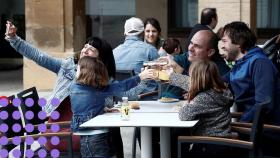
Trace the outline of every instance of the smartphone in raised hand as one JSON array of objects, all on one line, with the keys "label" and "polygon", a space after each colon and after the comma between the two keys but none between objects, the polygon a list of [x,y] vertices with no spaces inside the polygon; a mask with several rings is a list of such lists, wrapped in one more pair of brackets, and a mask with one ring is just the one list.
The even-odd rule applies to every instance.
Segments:
[{"label": "smartphone in raised hand", "polygon": [[5,38],[6,40],[10,38],[12,36],[14,36],[12,35],[16,33],[13,33],[17,30],[16,29],[12,22],[8,21],[7,20],[6,27]]},{"label": "smartphone in raised hand", "polygon": [[6,26],[6,30],[5,35],[8,36],[9,30],[11,26],[10,22],[8,21],[7,20]]}]

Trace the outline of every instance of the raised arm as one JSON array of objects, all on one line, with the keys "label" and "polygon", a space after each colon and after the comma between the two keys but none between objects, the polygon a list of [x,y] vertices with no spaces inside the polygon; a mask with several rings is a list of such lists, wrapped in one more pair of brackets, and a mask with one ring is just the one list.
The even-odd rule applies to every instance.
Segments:
[{"label": "raised arm", "polygon": [[176,73],[174,73],[174,72],[170,74],[170,83],[171,85],[179,87],[185,90],[185,91],[189,91],[189,76]]},{"label": "raised arm", "polygon": [[[138,95],[142,93],[147,87],[147,80],[145,79],[153,79],[155,78],[154,74],[154,70],[150,69],[145,69],[145,70],[138,75],[138,76],[130,78],[126,80],[118,82],[121,84],[119,85],[124,85],[126,86],[122,88],[122,90],[115,94],[116,96],[121,97],[125,96],[128,97],[129,100],[138,100]],[[131,81],[132,78],[137,79],[136,81],[132,82]],[[140,81],[141,79],[141,83]]]},{"label": "raised arm", "polygon": [[58,73],[59,70],[63,61],[63,60],[56,58],[50,56],[38,49],[28,43],[16,35],[16,28],[11,22],[7,21],[6,28],[5,38],[15,50],[25,57],[32,60],[38,64],[39,65],[55,73]]}]

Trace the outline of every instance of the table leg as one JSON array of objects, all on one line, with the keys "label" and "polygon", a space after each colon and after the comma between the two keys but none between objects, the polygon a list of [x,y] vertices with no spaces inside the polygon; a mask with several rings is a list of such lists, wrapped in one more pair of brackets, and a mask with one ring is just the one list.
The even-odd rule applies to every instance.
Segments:
[{"label": "table leg", "polygon": [[161,158],[169,158],[171,157],[170,146],[170,128],[168,127],[161,127],[160,130],[160,150]]},{"label": "table leg", "polygon": [[152,132],[151,127],[142,127],[140,128],[141,132],[141,158],[152,158]]}]

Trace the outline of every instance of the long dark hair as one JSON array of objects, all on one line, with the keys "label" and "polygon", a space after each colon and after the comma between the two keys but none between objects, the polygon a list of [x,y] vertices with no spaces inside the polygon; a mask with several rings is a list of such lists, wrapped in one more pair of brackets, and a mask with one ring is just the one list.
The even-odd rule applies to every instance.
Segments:
[{"label": "long dark hair", "polygon": [[[113,54],[112,48],[110,44],[105,40],[102,39],[98,37],[90,37],[86,40],[86,44],[88,44],[94,47],[98,50],[99,53],[98,58],[103,62],[107,69],[109,77],[111,78],[115,78],[116,71],[115,60]],[[76,63],[80,59],[79,54],[75,57]]]},{"label": "long dark hair", "polygon": [[224,34],[227,34],[228,36],[231,40],[233,44],[241,45],[240,46],[242,54],[243,53],[249,50],[255,46],[257,38],[253,31],[251,30],[250,29],[244,22],[237,21],[228,24],[224,26]]},{"label": "long dark hair", "polygon": [[[151,24],[152,26],[156,28],[156,29],[159,33],[160,36],[161,32],[161,29],[160,24],[158,20],[154,18],[146,18],[146,20],[144,22],[144,28],[145,26],[145,29],[147,24]],[[156,47],[158,48],[160,44],[160,37],[159,37],[156,42]]]}]

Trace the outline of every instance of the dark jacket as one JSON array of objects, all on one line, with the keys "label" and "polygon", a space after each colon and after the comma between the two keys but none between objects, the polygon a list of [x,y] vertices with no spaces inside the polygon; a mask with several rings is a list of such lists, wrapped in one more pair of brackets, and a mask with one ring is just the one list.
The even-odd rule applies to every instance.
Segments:
[{"label": "dark jacket", "polygon": [[271,104],[267,107],[268,111],[268,114],[266,118],[266,123],[275,124],[280,125],[280,104],[279,100],[280,88],[279,79],[277,76],[278,73],[277,70],[271,61],[267,57],[261,49],[257,47],[253,47],[242,59],[237,60],[230,73],[223,77],[224,81],[228,83],[234,94],[235,100],[238,110],[244,112],[241,118],[241,121],[249,122],[253,121],[254,114],[256,107],[256,105],[269,99],[271,100]]}]

